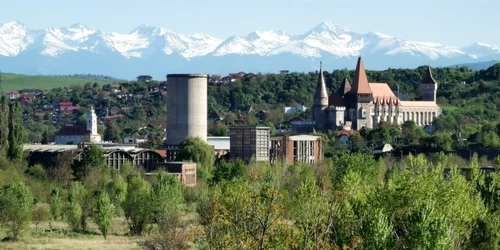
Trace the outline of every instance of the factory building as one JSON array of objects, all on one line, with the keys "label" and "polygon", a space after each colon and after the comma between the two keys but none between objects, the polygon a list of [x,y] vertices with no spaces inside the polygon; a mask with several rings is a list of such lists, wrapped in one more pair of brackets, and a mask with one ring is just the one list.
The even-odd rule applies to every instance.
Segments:
[{"label": "factory building", "polygon": [[169,161],[174,160],[180,144],[186,137],[198,137],[207,143],[207,96],[208,74],[167,74],[167,139],[166,143],[167,157]]},{"label": "factory building", "polygon": [[270,150],[270,159],[271,163],[282,162],[286,164],[293,164],[298,163],[315,164],[320,162],[323,157],[321,137],[320,136],[306,135],[289,135],[286,134],[282,135],[277,135],[270,138],[271,143]]},{"label": "factory building", "polygon": [[269,162],[270,158],[269,151],[270,135],[270,131],[269,127],[261,126],[243,126],[234,125],[229,128],[230,138],[230,159],[235,159],[239,158],[247,162],[254,161],[260,161]]}]

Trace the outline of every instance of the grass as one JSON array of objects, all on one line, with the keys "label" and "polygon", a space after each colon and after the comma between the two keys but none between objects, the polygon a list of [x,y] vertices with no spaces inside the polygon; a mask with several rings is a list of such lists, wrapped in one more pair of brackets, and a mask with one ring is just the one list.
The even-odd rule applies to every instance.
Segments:
[{"label": "grass", "polygon": [[[89,82],[93,83],[96,82],[89,79],[78,78],[72,77],[67,77],[31,75],[16,74],[6,73],[1,73],[2,81],[2,85],[3,91],[15,90],[26,89],[36,89],[47,90],[59,87],[68,87],[74,85],[83,85]],[[102,81],[96,81],[101,85],[106,82]]]},{"label": "grass", "polygon": [[[95,224],[89,223],[89,232],[85,233],[73,233],[66,223],[59,221],[46,222],[41,224],[37,230],[34,225],[25,231],[21,239],[17,242],[0,242],[0,249],[62,249],[76,250],[99,249],[109,250],[128,249],[142,249],[137,242],[141,240],[140,237],[130,237],[125,234],[127,225],[125,223],[123,218],[116,218],[113,222],[110,233],[106,240],[101,236]],[[0,230],[0,239],[6,236],[6,231]]]}]

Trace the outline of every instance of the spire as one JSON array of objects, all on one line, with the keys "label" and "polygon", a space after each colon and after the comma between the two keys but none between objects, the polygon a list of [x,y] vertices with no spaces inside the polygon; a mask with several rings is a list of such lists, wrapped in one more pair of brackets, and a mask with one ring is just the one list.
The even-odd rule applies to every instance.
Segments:
[{"label": "spire", "polygon": [[340,88],[338,92],[343,96],[351,90],[351,86],[347,78],[348,77],[345,77],[342,82]]},{"label": "spire", "polygon": [[436,80],[433,78],[432,73],[430,66],[428,66],[422,82],[424,84],[437,84]]},{"label": "spire", "polygon": [[325,82],[322,69],[322,62],[320,62],[320,68],[319,73],[318,80],[314,97],[315,100],[319,100],[319,101],[324,98],[325,98],[326,102],[328,100],[328,96]]},{"label": "spire", "polygon": [[357,94],[372,94],[364,67],[361,57],[359,57],[358,60],[355,72],[353,79],[353,83],[351,88],[350,93]]}]

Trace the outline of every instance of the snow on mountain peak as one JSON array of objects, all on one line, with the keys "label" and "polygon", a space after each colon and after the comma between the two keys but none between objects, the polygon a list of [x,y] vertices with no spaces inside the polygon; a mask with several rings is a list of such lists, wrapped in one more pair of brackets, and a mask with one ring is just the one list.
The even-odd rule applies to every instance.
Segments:
[{"label": "snow on mountain peak", "polygon": [[411,41],[394,37],[377,32],[362,34],[351,32],[346,28],[329,22],[324,22],[301,34],[292,36],[278,30],[257,31],[251,32],[244,36],[234,36],[224,39],[215,38],[205,33],[198,33],[187,35],[180,34],[167,29],[148,25],[140,25],[128,33],[105,33],[94,29],[83,24],[76,23],[66,28],[50,28],[42,30],[31,30],[19,22],[9,22],[0,24],[0,55],[12,57],[17,55],[31,46],[31,50],[46,56],[56,56],[71,51],[78,51],[85,50],[94,53],[117,52],[127,58],[145,58],[158,54],[177,54],[189,60],[194,57],[209,55],[213,56],[236,55],[251,55],[266,56],[287,53],[312,58],[330,55],[338,58],[347,57],[355,57],[361,54],[403,55],[428,58],[432,60],[440,58],[451,58],[456,56],[465,55],[474,58],[500,53],[500,46],[496,46],[478,43],[465,47],[461,49],[436,43]]}]

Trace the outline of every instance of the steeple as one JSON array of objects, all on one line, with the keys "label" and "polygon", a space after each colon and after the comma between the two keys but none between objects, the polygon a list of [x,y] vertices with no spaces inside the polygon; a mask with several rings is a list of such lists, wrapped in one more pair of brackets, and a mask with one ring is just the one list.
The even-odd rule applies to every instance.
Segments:
[{"label": "steeple", "polygon": [[437,84],[436,80],[433,78],[432,73],[430,66],[428,66],[423,79],[422,83],[425,84]]},{"label": "steeple", "polygon": [[328,96],[325,82],[322,69],[322,62],[320,62],[320,67],[318,79],[315,93],[314,98],[314,105],[317,106],[327,106],[328,104]]},{"label": "steeple", "polygon": [[431,101],[436,102],[437,91],[438,85],[437,81],[433,78],[432,73],[430,66],[428,66],[424,76],[422,80],[421,88],[422,90],[422,100],[425,101]]},{"label": "steeple", "polygon": [[351,86],[347,78],[348,77],[345,77],[342,82],[340,87],[338,91],[339,94],[343,96],[351,90]]},{"label": "steeple", "polygon": [[372,94],[364,67],[361,57],[358,58],[356,69],[355,72],[353,79],[353,83],[351,88],[350,93],[355,94]]}]

